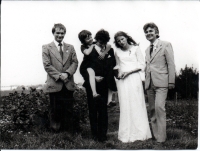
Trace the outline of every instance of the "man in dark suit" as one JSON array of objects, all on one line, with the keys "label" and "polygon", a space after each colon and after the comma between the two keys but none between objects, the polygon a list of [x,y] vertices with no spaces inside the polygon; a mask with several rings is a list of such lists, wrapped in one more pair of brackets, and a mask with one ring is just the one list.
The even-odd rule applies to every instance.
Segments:
[{"label": "man in dark suit", "polygon": [[108,32],[102,29],[96,33],[95,40],[97,41],[89,57],[90,57],[90,65],[92,65],[95,72],[96,88],[97,93],[101,95],[101,99],[94,99],[93,96],[89,81],[89,76],[87,72],[86,66],[81,66],[85,68],[79,70],[84,71],[86,72],[81,72],[82,75],[85,81],[83,86],[86,88],[88,105],[89,109],[89,116],[92,135],[93,139],[98,141],[103,142],[107,140],[108,118],[107,108],[108,96],[108,89],[116,86],[115,82],[110,83],[109,79],[114,80],[114,74],[110,73],[113,69],[116,64],[114,53],[113,49],[111,47],[110,49],[103,59],[99,59],[99,56],[104,52],[102,51],[106,51],[106,45],[110,38]]},{"label": "man in dark suit", "polygon": [[73,125],[73,118],[72,120],[73,112],[73,92],[75,89],[73,74],[74,74],[77,68],[78,64],[76,53],[73,46],[69,44],[64,43],[63,40],[66,33],[66,29],[64,25],[60,24],[55,24],[53,28],[52,27],[52,32],[54,36],[54,41],[48,44],[42,46],[42,56],[44,68],[47,73],[47,92],[49,93],[50,101],[50,128],[56,131],[60,130],[61,129],[66,130],[66,128],[69,128],[71,132],[72,131]]}]

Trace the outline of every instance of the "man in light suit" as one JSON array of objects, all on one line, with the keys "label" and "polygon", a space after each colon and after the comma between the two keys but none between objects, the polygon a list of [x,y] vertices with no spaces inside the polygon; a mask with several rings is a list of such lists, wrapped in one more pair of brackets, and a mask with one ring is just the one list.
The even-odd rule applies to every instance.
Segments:
[{"label": "man in light suit", "polygon": [[73,46],[69,44],[64,43],[63,41],[66,31],[66,29],[64,25],[60,24],[55,24],[53,28],[52,27],[52,32],[54,36],[54,41],[48,44],[42,46],[42,56],[44,68],[47,73],[47,82],[46,80],[47,88],[47,92],[49,93],[50,101],[50,128],[56,131],[60,130],[65,130],[68,128],[72,133],[73,129],[73,118],[72,120],[73,112],[73,92],[75,89],[74,81],[73,76],[77,68],[78,64],[76,53]]},{"label": "man in light suit", "polygon": [[143,29],[147,40],[149,40],[151,45],[146,49],[146,67],[145,71],[146,73],[145,88],[147,91],[148,98],[150,110],[150,114],[152,130],[154,138],[160,143],[165,141],[166,139],[166,119],[165,102],[167,97],[168,89],[173,89],[175,86],[175,71],[174,56],[172,47],[171,43],[164,41],[159,40],[159,31],[157,26],[153,23],[148,23],[144,25]]}]

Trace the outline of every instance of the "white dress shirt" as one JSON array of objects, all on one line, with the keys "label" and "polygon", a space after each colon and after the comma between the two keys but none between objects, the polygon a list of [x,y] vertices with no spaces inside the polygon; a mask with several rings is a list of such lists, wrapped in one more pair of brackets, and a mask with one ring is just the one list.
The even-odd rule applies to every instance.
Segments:
[{"label": "white dress shirt", "polygon": [[[60,52],[60,47],[58,42],[54,40],[54,42],[59,52]],[[62,46],[62,52],[64,47],[64,42],[63,41],[61,42]]]},{"label": "white dress shirt", "polygon": [[104,52],[100,51],[103,49],[97,45],[95,45],[95,48],[99,55],[100,55]]},{"label": "white dress shirt", "polygon": [[159,41],[159,39],[156,39],[153,44],[153,50],[152,54],[156,52],[157,47],[156,47]]}]

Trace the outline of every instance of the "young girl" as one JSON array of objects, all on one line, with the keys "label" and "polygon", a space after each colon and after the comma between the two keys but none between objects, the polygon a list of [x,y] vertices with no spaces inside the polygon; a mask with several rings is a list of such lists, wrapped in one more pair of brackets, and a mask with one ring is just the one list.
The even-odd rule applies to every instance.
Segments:
[{"label": "young girl", "polygon": [[[95,74],[95,70],[93,65],[88,62],[90,62],[90,58],[89,56],[93,49],[95,42],[93,42],[92,36],[91,32],[87,31],[88,30],[84,30],[80,32],[78,36],[79,38],[79,39],[83,45],[81,45],[81,50],[84,55],[83,62],[81,64],[80,69],[80,73],[86,72],[82,70],[85,68],[87,68],[87,71],[89,75],[89,80],[93,95],[94,100],[95,99],[99,99],[97,98],[101,97],[98,93],[97,95],[96,89]],[[111,46],[107,44],[106,49],[103,53],[99,55],[99,59],[101,60],[104,59],[105,56],[108,51],[110,50]]]}]

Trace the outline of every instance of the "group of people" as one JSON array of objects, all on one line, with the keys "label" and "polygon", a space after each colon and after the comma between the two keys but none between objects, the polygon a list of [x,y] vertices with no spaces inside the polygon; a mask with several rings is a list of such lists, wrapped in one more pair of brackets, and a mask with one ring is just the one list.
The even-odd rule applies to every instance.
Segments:
[{"label": "group of people", "polygon": [[[84,86],[86,90],[92,139],[102,142],[107,141],[108,117],[107,108],[108,100],[114,91],[118,93],[120,112],[118,139],[124,143],[139,140],[155,139],[159,143],[166,141],[166,118],[165,103],[167,96],[168,89],[173,89],[175,85],[175,70],[173,50],[170,42],[159,40],[159,30],[156,24],[152,23],[146,23],[143,28],[146,38],[150,42],[150,46],[146,50],[146,54],[145,61],[139,46],[133,38],[126,33],[122,31],[117,32],[114,37],[114,42],[116,47],[115,52],[109,43],[110,37],[109,32],[102,29],[97,32],[93,40],[91,32],[87,30],[81,31],[78,36],[81,43],[81,50],[84,55],[83,61],[80,66],[80,72],[84,79]],[[78,63],[76,53],[73,46],[64,42],[63,41],[66,31],[65,25],[59,24],[55,24],[52,30],[54,37],[54,41],[42,47],[42,55],[44,68],[47,73],[47,91],[50,97],[50,126],[53,131],[66,130],[73,131],[73,103],[73,92],[75,89],[73,74],[77,71]],[[149,104],[150,120],[152,131],[150,130],[143,88],[143,81],[145,81],[145,88],[147,92],[148,100]]]}]

